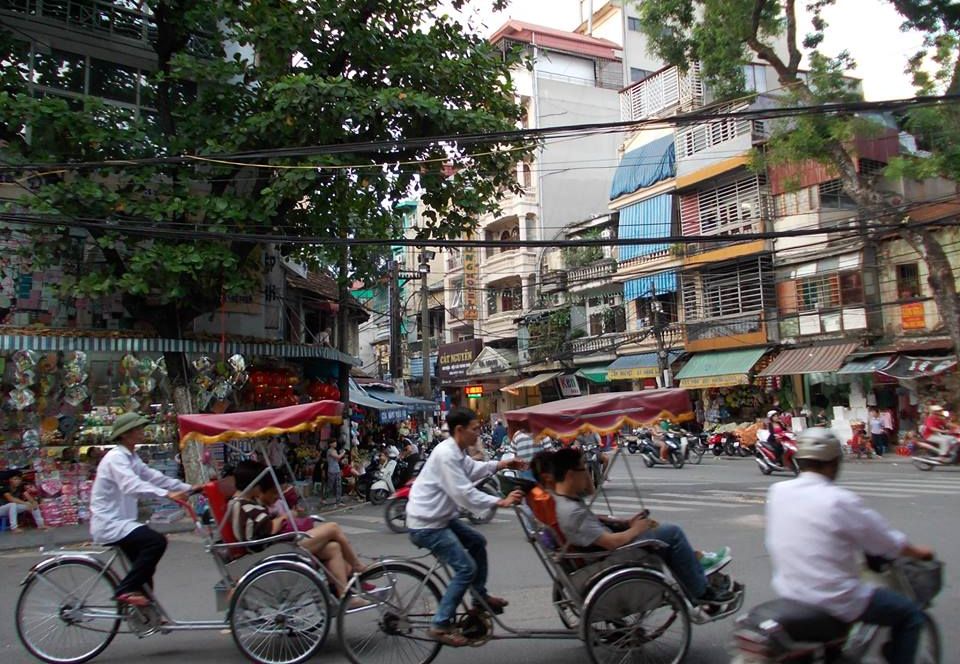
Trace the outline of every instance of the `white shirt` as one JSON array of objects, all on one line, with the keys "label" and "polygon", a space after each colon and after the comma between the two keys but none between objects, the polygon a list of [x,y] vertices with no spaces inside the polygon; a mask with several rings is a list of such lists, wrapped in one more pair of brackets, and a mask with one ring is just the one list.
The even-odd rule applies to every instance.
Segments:
[{"label": "white shirt", "polygon": [[476,462],[460,449],[451,437],[436,446],[413,484],[406,510],[408,529],[421,529],[444,528],[457,517],[461,508],[477,512],[491,508],[500,500],[472,486],[478,481],[496,472],[498,461]]},{"label": "white shirt", "polygon": [[817,606],[843,621],[852,622],[862,616],[876,588],[860,580],[860,565],[863,553],[894,558],[908,541],[903,533],[892,529],[878,513],[866,507],[859,496],[838,486],[819,473],[805,472],[796,479],[775,484],[769,488],[766,512],[766,547],[771,557],[773,568],[772,587],[779,596]]},{"label": "white shirt", "polygon": [[191,486],[148,467],[137,454],[118,444],[104,456],[98,466],[91,496],[90,509],[91,514],[90,533],[97,544],[108,544],[118,542],[142,524],[137,521],[137,495],[165,497],[170,491],[189,491]]}]

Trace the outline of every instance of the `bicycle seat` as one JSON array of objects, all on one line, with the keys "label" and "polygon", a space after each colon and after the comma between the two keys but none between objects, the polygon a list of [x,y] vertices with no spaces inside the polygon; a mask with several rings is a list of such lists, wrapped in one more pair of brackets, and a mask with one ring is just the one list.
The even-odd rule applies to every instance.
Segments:
[{"label": "bicycle seat", "polygon": [[849,625],[815,606],[787,599],[777,599],[755,606],[740,622],[741,626],[756,628],[765,631],[769,630],[768,620],[778,624],[794,641],[824,643],[843,638],[847,633]]}]

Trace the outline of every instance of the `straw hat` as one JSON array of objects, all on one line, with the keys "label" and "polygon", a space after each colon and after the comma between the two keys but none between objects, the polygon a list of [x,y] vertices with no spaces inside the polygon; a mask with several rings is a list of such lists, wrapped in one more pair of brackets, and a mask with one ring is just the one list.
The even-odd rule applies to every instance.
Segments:
[{"label": "straw hat", "polygon": [[136,412],[129,412],[121,415],[116,419],[111,430],[110,439],[115,440],[119,438],[124,434],[135,429],[142,427],[150,423],[148,419]]}]

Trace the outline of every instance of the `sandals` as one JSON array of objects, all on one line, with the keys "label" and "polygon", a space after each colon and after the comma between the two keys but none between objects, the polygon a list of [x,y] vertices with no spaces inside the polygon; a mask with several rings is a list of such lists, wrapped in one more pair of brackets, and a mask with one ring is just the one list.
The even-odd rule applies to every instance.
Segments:
[{"label": "sandals", "polygon": [[470,645],[471,641],[462,634],[452,628],[444,628],[432,627],[427,630],[427,635],[432,639],[444,645],[455,647],[462,647]]},{"label": "sandals", "polygon": [[123,593],[115,598],[118,602],[140,608],[147,607],[152,603],[150,599],[141,593],[135,592]]}]

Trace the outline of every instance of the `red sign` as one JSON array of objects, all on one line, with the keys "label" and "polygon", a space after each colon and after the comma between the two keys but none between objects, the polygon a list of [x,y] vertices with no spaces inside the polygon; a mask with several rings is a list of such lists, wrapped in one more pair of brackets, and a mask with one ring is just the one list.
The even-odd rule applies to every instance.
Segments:
[{"label": "red sign", "polygon": [[920,302],[901,304],[901,312],[902,328],[906,330],[926,329],[926,325],[925,310],[924,303]]},{"label": "red sign", "polygon": [[483,397],[483,385],[473,385],[471,386],[466,386],[464,389],[466,395],[468,399],[475,399]]}]

